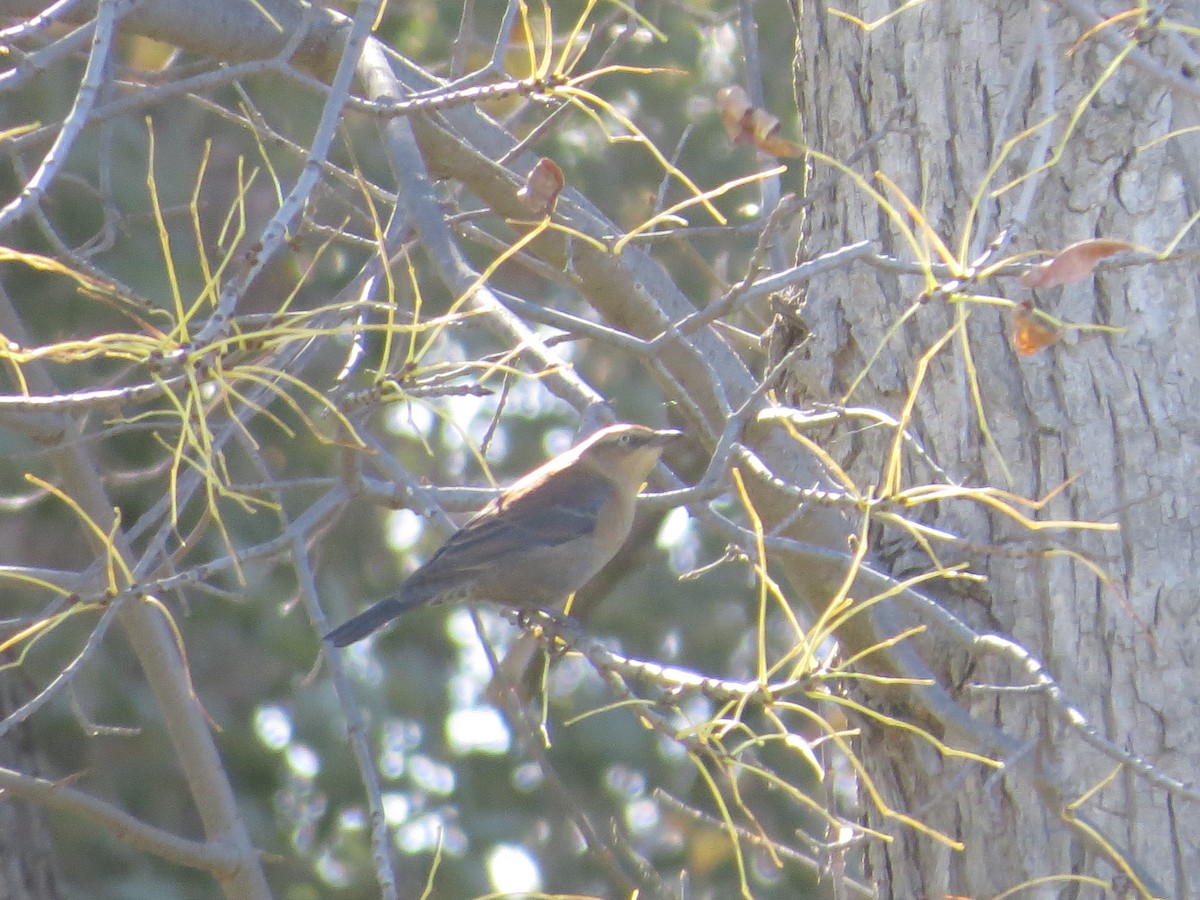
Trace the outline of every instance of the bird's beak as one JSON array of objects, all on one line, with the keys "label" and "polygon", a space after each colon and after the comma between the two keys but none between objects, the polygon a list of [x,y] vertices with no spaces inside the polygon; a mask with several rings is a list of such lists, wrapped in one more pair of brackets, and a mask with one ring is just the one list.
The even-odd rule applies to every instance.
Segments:
[{"label": "bird's beak", "polygon": [[677,438],[683,435],[682,431],[674,429],[662,429],[654,432],[653,436],[649,442],[649,446],[660,447],[664,447]]}]

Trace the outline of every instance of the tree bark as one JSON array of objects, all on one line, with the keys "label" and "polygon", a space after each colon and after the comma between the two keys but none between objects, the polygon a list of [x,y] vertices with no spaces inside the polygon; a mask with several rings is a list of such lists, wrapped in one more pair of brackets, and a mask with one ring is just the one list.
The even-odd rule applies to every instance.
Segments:
[{"label": "tree bark", "polygon": [[[62,896],[58,866],[45,807],[0,795],[0,900],[57,900]],[[0,736],[0,766],[33,775],[39,774],[41,768],[28,723],[21,723]],[[4,719],[26,702],[33,693],[19,669],[10,667],[0,678],[0,720]],[[11,663],[11,654],[0,654],[0,663]]]},{"label": "tree bark", "polygon": [[[1070,480],[1040,517],[1117,522],[1121,531],[1058,533],[1059,542],[1035,543],[980,507],[943,503],[929,522],[975,542],[958,556],[988,578],[985,590],[943,600],[975,629],[1010,636],[1038,657],[1101,733],[1186,784],[1200,768],[1200,713],[1191,683],[1200,647],[1194,574],[1200,549],[1195,463],[1200,427],[1193,398],[1200,392],[1194,265],[1168,262],[1104,271],[1077,284],[1033,294],[1013,278],[992,279],[963,292],[1034,302],[1062,320],[1120,326],[1120,335],[1068,331],[1061,343],[1028,357],[1013,352],[1005,312],[967,300],[931,299],[889,339],[885,333],[928,286],[924,278],[862,269],[836,271],[810,283],[804,314],[816,337],[804,391],[821,399],[842,397],[883,340],[887,345],[850,399],[898,414],[913,384],[917,360],[962,317],[994,449],[981,428],[963,344],[953,338],[933,357],[912,422],[927,448],[961,484],[1008,486],[1027,497],[1043,497]],[[1126,61],[1087,104],[1085,97],[1115,58],[1114,48],[1096,35],[1065,53],[1089,26],[1060,7],[996,1],[924,3],[869,33],[815,3],[797,10],[800,32],[794,84],[808,145],[851,167],[892,202],[898,200],[873,175],[881,171],[901,188],[955,253],[974,197],[1009,140],[1055,112],[1057,118],[1016,145],[986,188],[993,190],[1034,169],[1045,137],[1063,157],[1031,180],[982,203],[965,259],[972,260],[1029,205],[1023,228],[1003,253],[1061,248],[1089,237],[1117,238],[1159,250],[1171,242],[1200,202],[1195,137],[1148,142],[1195,122],[1195,100]],[[887,827],[898,840],[870,845],[868,871],[889,897],[988,896],[1032,878],[1076,874],[1120,881],[1129,875],[1062,817],[1068,805],[1111,775],[1115,763],[1085,746],[1043,695],[969,694],[975,715],[1028,742],[1028,756],[992,784],[985,772],[963,770],[895,729],[865,735],[860,748],[885,802],[964,842],[958,853],[911,829]],[[1194,896],[1200,883],[1200,832],[1196,808],[1125,769],[1078,808],[1138,874],[1174,897]],[[885,251],[912,260],[913,251],[869,194],[835,169],[818,161],[813,167],[811,236],[800,248],[804,259],[861,239],[881,240]],[[1013,667],[988,665],[965,671],[966,660],[925,645],[925,658],[953,688],[958,679],[1023,682]],[[1016,772],[1054,770],[1076,793],[1053,797]],[[1081,553],[1113,577],[1107,585],[1078,560],[1037,552],[1052,546]],[[1137,52],[1169,63],[1172,46],[1158,36]],[[858,456],[859,483],[875,483],[879,457]],[[896,544],[890,557],[897,572],[920,558]],[[854,11],[868,21],[893,4],[869,3]],[[1127,41],[1128,27],[1104,36]],[[913,469],[906,484],[928,477]]]}]

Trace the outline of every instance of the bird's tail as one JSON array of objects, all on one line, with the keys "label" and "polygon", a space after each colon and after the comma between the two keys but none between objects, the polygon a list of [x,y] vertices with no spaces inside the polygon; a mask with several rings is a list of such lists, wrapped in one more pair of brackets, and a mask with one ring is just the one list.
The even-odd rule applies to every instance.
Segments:
[{"label": "bird's tail", "polygon": [[414,604],[394,598],[390,598],[379,602],[326,634],[325,639],[331,641],[335,647],[344,647],[360,640],[411,608]]}]

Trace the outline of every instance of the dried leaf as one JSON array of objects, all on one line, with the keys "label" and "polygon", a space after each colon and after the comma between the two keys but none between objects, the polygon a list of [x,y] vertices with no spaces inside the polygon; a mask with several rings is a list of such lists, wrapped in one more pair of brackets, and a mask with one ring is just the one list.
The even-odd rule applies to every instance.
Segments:
[{"label": "dried leaf", "polygon": [[744,89],[739,86],[729,86],[718,91],[716,101],[723,125],[731,141],[736,144],[753,143],[752,121],[754,110]]},{"label": "dried leaf", "polygon": [[1017,305],[1012,314],[1013,336],[1013,345],[1019,354],[1029,356],[1058,342],[1063,335],[1060,329],[1035,318],[1033,302],[1026,300]]},{"label": "dried leaf", "polygon": [[517,197],[522,204],[533,213],[541,215],[551,215],[556,205],[558,196],[565,184],[565,178],[561,169],[552,159],[542,157],[532,168],[523,187],[517,191]]},{"label": "dried leaf", "polygon": [[1107,239],[1090,239],[1070,245],[1052,258],[1028,271],[1020,277],[1020,283],[1031,288],[1048,288],[1080,282],[1091,275],[1098,261],[1115,254],[1136,249],[1134,245],[1124,241]]},{"label": "dried leaf", "polygon": [[722,122],[731,141],[736,144],[752,144],[760,151],[778,157],[800,157],[805,153],[802,145],[779,136],[781,124],[778,118],[763,110],[753,106],[745,89],[735,85],[721,89],[715,97]]}]

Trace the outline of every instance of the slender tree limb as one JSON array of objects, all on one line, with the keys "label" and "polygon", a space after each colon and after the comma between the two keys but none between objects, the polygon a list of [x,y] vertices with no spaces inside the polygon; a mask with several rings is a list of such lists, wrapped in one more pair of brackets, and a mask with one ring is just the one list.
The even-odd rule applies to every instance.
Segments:
[{"label": "slender tree limb", "polygon": [[74,787],[0,768],[0,792],[45,806],[102,828],[124,843],[176,864],[208,872],[219,880],[233,880],[242,861],[235,848],[216,842],[203,842],[186,839],[143,822],[115,806]]}]

